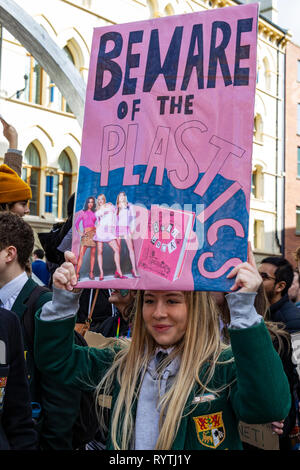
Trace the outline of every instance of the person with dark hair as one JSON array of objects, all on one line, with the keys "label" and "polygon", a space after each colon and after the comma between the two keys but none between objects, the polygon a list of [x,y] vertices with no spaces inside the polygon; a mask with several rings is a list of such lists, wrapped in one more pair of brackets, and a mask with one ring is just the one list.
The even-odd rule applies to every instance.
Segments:
[{"label": "person with dark hair", "polygon": [[43,260],[45,254],[43,250],[41,249],[37,249],[33,251],[32,259],[33,257],[32,267],[32,271],[43,283],[43,284],[47,286],[49,282],[50,274],[46,264]]},{"label": "person with dark hair", "polygon": [[94,277],[93,271],[94,269],[96,250],[96,243],[93,238],[96,232],[95,224],[96,220],[95,212],[96,208],[95,197],[88,197],[86,200],[82,211],[80,212],[75,221],[75,226],[76,230],[80,233],[81,239],[80,254],[79,252],[78,264],[76,269],[77,279],[79,280],[80,276],[80,272],[83,261],[84,256],[88,247],[91,251],[90,258],[90,267],[89,278],[93,281]]},{"label": "person with dark hair", "polygon": [[[19,318],[22,328],[27,374],[29,380],[30,396],[33,407],[33,415],[36,419],[36,426],[38,430],[39,446],[41,450],[72,450],[73,428],[79,412],[81,393],[73,388],[62,385],[58,386],[53,384],[53,379],[44,374],[40,374],[36,368],[36,360],[33,350],[34,334],[34,315],[44,304],[51,300],[53,294],[47,289],[40,290],[40,286],[26,273],[25,269],[27,261],[33,249],[34,241],[33,231],[29,224],[21,217],[11,212],[0,212],[0,303],[5,309],[13,311]],[[40,409],[40,414],[36,416],[36,409]]]},{"label": "person with dark hair", "polygon": [[294,333],[300,331],[300,310],[289,300],[288,291],[292,284],[294,275],[292,266],[289,261],[282,257],[275,256],[273,257],[268,257],[263,259],[259,268],[259,272],[263,280],[263,284],[266,295],[270,304],[270,320],[274,322],[280,322],[284,324],[289,333]]},{"label": "person with dark hair", "polygon": [[109,302],[115,306],[115,314],[112,316],[106,318],[94,331],[101,333],[104,337],[130,337],[131,331],[131,326],[132,320],[131,316],[136,295],[136,290],[120,289],[112,289],[109,298],[108,297]]},{"label": "person with dark hair", "polygon": [[16,315],[12,312],[0,307],[0,410],[0,450],[37,450],[37,437],[34,427],[31,410],[29,389],[25,366],[23,344],[20,323]]}]

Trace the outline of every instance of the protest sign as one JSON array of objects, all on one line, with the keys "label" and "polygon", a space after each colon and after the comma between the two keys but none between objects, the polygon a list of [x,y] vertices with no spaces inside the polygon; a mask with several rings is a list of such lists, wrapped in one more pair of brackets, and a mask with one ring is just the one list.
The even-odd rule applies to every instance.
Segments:
[{"label": "protest sign", "polygon": [[255,447],[264,450],[279,450],[279,439],[278,435],[273,433],[272,426],[271,424],[248,424],[241,421],[239,423],[239,431],[240,437],[242,441]]},{"label": "protest sign", "polygon": [[256,77],[256,57],[258,4],[250,4],[99,28],[94,30],[88,79],[80,165],[74,218],[72,249],[79,259],[77,270],[79,286],[104,288],[204,290],[228,291],[233,281],[226,278],[232,267],[247,259],[247,247],[251,178],[251,165]]}]

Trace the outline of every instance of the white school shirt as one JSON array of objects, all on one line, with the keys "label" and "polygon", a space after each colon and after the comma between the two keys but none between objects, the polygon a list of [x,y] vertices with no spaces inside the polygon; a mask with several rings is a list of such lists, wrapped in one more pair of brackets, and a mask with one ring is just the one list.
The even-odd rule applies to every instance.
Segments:
[{"label": "white school shirt", "polygon": [[28,275],[24,272],[3,286],[0,290],[0,305],[7,310],[11,310],[12,307],[15,301],[28,279]]}]

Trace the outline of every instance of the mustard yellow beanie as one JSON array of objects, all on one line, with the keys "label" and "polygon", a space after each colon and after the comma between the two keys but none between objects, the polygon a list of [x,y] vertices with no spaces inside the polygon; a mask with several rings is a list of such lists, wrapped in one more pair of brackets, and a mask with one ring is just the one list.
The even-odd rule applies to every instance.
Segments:
[{"label": "mustard yellow beanie", "polygon": [[32,198],[32,194],[30,186],[19,177],[16,172],[3,163],[0,167],[0,203],[8,203],[28,200]]}]

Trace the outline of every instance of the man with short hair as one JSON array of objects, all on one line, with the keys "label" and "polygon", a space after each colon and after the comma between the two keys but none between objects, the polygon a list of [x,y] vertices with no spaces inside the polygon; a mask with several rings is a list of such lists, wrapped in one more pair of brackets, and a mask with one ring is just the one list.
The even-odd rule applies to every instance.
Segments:
[{"label": "man with short hair", "polygon": [[265,292],[270,303],[270,319],[271,321],[284,323],[289,333],[292,333],[300,331],[300,310],[289,300],[288,291],[293,281],[294,274],[292,266],[284,257],[273,256],[275,257],[268,257],[263,259],[259,268],[260,274],[263,280],[263,284]]},{"label": "man with short hair", "polygon": [[[29,277],[25,270],[26,263],[33,249],[34,239],[32,228],[23,218],[11,212],[0,212],[0,303],[3,307],[16,313],[21,322],[24,344],[26,363],[31,397],[31,401],[41,406],[41,412],[37,420],[37,426],[39,430],[40,448],[44,450],[72,450],[72,431],[79,412],[81,393],[68,386],[59,386],[45,375],[40,373],[36,368],[33,347],[28,339],[27,323],[24,319],[28,306],[28,302],[38,284]],[[42,291],[38,296],[32,307],[31,317],[32,329],[34,328],[34,317],[36,312],[47,302],[52,299],[52,291]]]},{"label": "man with short hair", "polygon": [[42,281],[44,285],[48,286],[50,275],[49,271],[46,264],[43,260],[44,256],[44,251],[41,249],[37,249],[33,251],[32,259],[33,257],[32,268],[32,272]]}]

